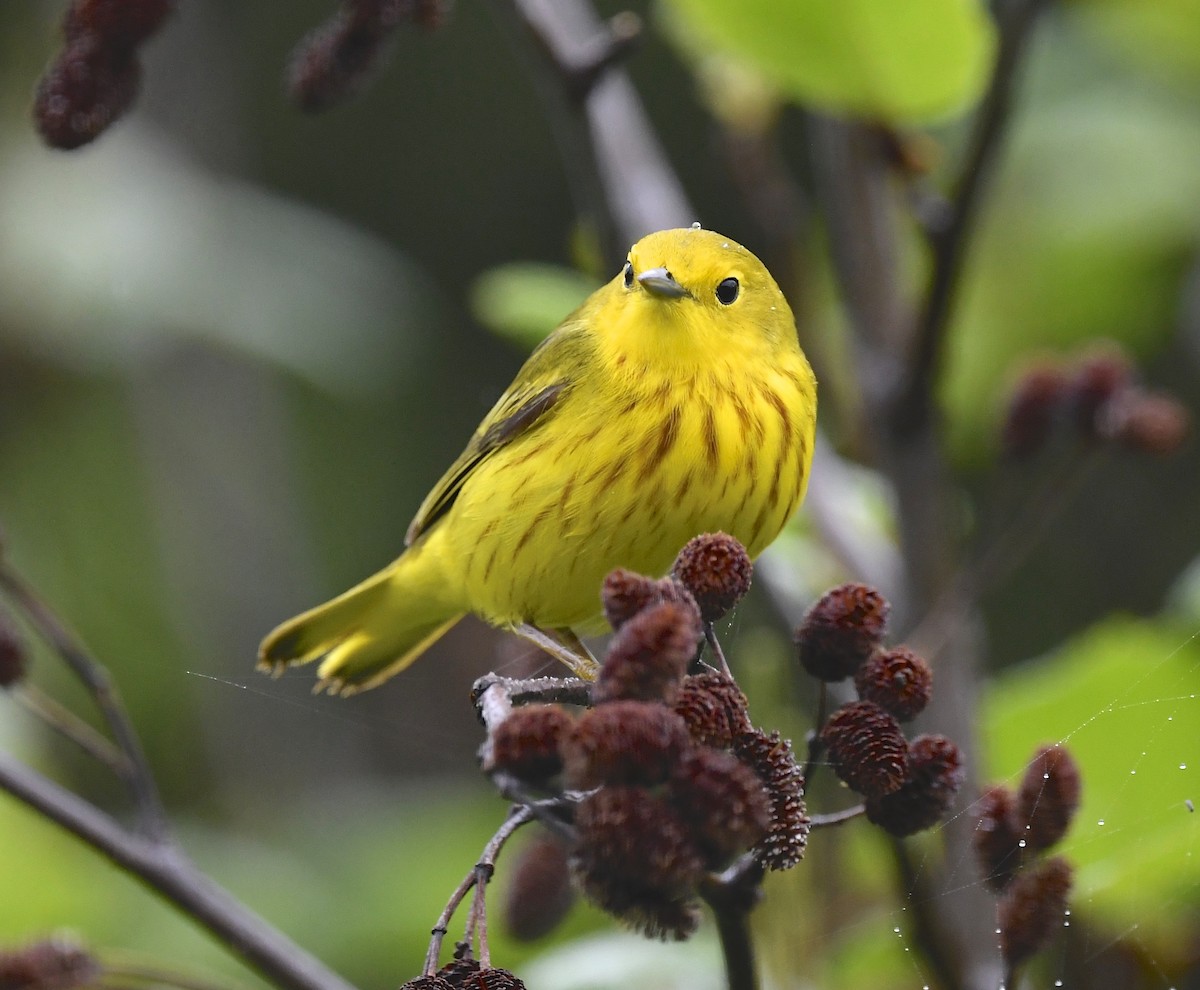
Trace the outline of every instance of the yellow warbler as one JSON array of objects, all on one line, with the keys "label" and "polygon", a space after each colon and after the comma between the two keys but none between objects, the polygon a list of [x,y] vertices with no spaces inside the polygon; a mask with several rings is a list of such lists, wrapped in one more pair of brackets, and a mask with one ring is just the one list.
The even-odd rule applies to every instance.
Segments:
[{"label": "yellow warbler", "polygon": [[812,452],[816,403],[815,377],[798,343],[792,312],[768,270],[748,249],[698,226],[649,234],[632,247],[622,271],[574,312],[535,350],[449,470],[427,496],[408,530],[405,551],[386,568],[335,599],[287,621],[269,634],[260,648],[260,665],[270,670],[321,658],[318,687],[340,694],[372,687],[406,667],[467,611],[526,636],[588,678],[595,666],[576,634],[601,627],[600,587],[606,574],[618,565],[654,576],[665,572],[684,543],[701,532],[722,530],[738,538],[754,557],[772,541],[803,499]]}]

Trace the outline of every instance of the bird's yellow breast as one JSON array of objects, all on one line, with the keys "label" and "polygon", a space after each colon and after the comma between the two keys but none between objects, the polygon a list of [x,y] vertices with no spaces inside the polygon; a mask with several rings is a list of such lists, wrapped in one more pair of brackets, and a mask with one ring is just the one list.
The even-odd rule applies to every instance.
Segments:
[{"label": "bird's yellow breast", "polygon": [[802,500],[811,456],[814,410],[811,373],[797,349],[793,358],[751,376],[739,361],[716,361],[711,368],[686,372],[642,366],[609,377],[608,383],[580,382],[569,391],[551,421],[490,458],[465,485],[443,526],[445,566],[471,608],[498,624],[532,623],[540,627],[589,627],[600,614],[600,589],[604,576],[617,565],[652,574],[665,573],[683,543],[700,532],[723,530],[738,538],[754,556],[770,543]]}]

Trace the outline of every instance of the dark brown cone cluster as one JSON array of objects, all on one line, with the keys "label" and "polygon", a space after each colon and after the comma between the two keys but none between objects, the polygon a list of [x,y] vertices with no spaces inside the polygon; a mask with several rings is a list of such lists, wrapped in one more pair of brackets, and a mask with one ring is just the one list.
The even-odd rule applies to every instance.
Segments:
[{"label": "dark brown cone cluster", "polygon": [[461,990],[525,990],[525,984],[512,972],[503,968],[486,968],[480,967],[477,971],[465,976],[459,981],[448,980],[452,986]]},{"label": "dark brown cone cluster", "polygon": [[[443,965],[436,973],[436,977],[455,987],[462,986],[465,981],[481,971],[482,967],[479,961],[473,958],[455,958]],[[464,948],[460,945],[456,949],[460,951]]]},{"label": "dark brown cone cluster", "polygon": [[597,905],[649,935],[682,941],[694,933],[698,915],[695,906],[695,890],[704,872],[704,859],[689,827],[668,801],[645,787],[601,787],[579,804],[575,819],[578,841],[572,860],[573,871],[585,895]]},{"label": "dark brown cone cluster", "polygon": [[1063,857],[1054,857],[1023,871],[1016,877],[998,902],[997,915],[1001,952],[1009,967],[1014,968],[1025,962],[1043,948],[1062,924],[1072,883],[1072,869]]},{"label": "dark brown cone cluster", "polygon": [[27,656],[24,642],[11,617],[5,611],[0,611],[0,689],[6,689],[18,683],[25,675],[27,668]]},{"label": "dark brown cone cluster", "polygon": [[1064,837],[1079,806],[1081,795],[1081,779],[1078,767],[1068,750],[1058,744],[1040,748],[1026,769],[1013,811],[1012,825],[1019,837],[1025,840],[1027,849],[1032,852],[1045,850],[1056,844]]},{"label": "dark brown cone cluster", "polygon": [[721,672],[709,671],[684,678],[675,699],[674,709],[683,719],[693,740],[700,744],[721,749],[731,748],[740,736],[751,731],[746,697],[733,679]]},{"label": "dark brown cone cluster", "polygon": [[[676,580],[655,581],[626,571],[614,571],[604,583],[604,609],[617,628],[593,691],[594,707],[576,718],[558,745],[567,787],[591,790],[576,807],[575,824],[578,840],[571,854],[572,874],[588,898],[646,935],[668,939],[687,939],[698,923],[697,885],[708,872],[723,868],[740,853],[757,847],[773,835],[776,806],[804,823],[801,783],[787,747],[775,738],[772,749],[786,751],[794,776],[763,769],[754,758],[745,758],[737,743],[752,732],[744,696],[730,677],[714,672],[685,676],[702,643],[702,616],[690,593]],[[778,837],[776,863],[797,860],[803,849],[803,836],[790,845]],[[736,552],[715,551],[711,542],[692,543],[697,558],[736,559]]]},{"label": "dark brown cone cluster", "polygon": [[1015,459],[1027,458],[1045,446],[1060,422],[1070,423],[1081,438],[1092,441],[1113,442],[1134,451],[1162,455],[1172,454],[1180,447],[1190,430],[1190,417],[1185,407],[1171,396],[1146,390],[1136,383],[1129,359],[1117,348],[1109,348],[1061,366],[1042,365],[1029,370],[1018,381],[1011,396],[1002,432],[1003,452]]},{"label": "dark brown cone cluster", "polygon": [[613,629],[618,631],[631,619],[653,605],[665,602],[675,602],[694,609],[697,622],[699,622],[699,609],[685,588],[672,578],[653,579],[622,568],[616,568],[608,574],[602,587],[601,598],[606,619]]},{"label": "dark brown cone cluster", "polygon": [[1015,460],[1029,457],[1044,445],[1052,430],[1062,405],[1062,399],[1069,387],[1068,377],[1060,367],[1049,365],[1039,365],[1027,370],[1016,383],[1008,401],[1008,406],[1001,432],[1001,444],[1004,452]]},{"label": "dark brown cone cluster", "polygon": [[794,634],[800,662],[808,673],[827,683],[853,677],[859,699],[836,710],[822,727],[817,741],[838,777],[865,798],[868,818],[894,835],[903,837],[933,826],[948,813],[964,776],[959,748],[944,736],[920,736],[910,744],[898,723],[915,718],[926,706],[932,693],[932,672],[927,662],[906,646],[887,648],[883,645],[890,605],[876,589],[851,582],[826,592],[810,609]]},{"label": "dark brown cone cluster", "polygon": [[785,870],[797,865],[804,856],[810,825],[804,801],[805,782],[802,769],[796,760],[790,743],[776,731],[768,735],[758,730],[750,730],[737,737],[733,749],[743,761],[752,767],[765,786],[771,802],[770,817],[767,833],[754,848],[764,866],[772,870]]},{"label": "dark brown cone cluster", "polygon": [[831,715],[820,734],[834,772],[850,787],[867,798],[879,798],[898,790],[908,778],[908,743],[896,719],[874,702],[859,701],[846,704]]},{"label": "dark brown cone cluster", "polygon": [[613,638],[593,692],[593,699],[597,704],[618,700],[647,700],[672,702],[689,665],[696,655],[702,633],[695,605],[688,600],[663,600],[650,604],[624,622]]},{"label": "dark brown cone cluster", "polygon": [[978,819],[973,838],[974,851],[986,886],[996,892],[1002,891],[1011,881],[1021,863],[1022,853],[1018,835],[1012,824],[1015,817],[1013,792],[1002,785],[996,785],[983,792],[976,804]]},{"label": "dark brown cone cluster", "polygon": [[708,863],[724,863],[739,852],[750,848],[766,836],[771,816],[770,801],[762,782],[753,770],[732,754],[705,746],[694,746],[686,752],[673,769],[670,785],[674,805],[688,823]]},{"label": "dark brown cone cluster", "polygon": [[[751,850],[768,869],[784,869],[797,864],[804,852],[809,826],[803,799],[804,781],[789,744],[776,733],[768,736],[751,728],[745,696],[728,675],[711,671],[688,676],[686,671],[699,652],[703,633],[701,612],[689,591],[675,579],[655,580],[620,570],[610,573],[603,590],[604,609],[616,628],[592,693],[593,707],[574,717],[555,705],[518,708],[492,735],[490,771],[502,769],[544,786],[558,772],[565,788],[584,792],[575,807],[576,842],[570,852],[570,873],[588,898],[651,938],[685,939],[695,931],[699,919],[698,884],[710,872],[723,869],[740,854]],[[702,562],[724,562],[740,573],[743,556],[721,536],[692,542],[685,574]],[[718,596],[712,584],[710,600],[736,598],[727,586]]]},{"label": "dark brown cone cluster", "polygon": [[794,635],[800,661],[806,672],[821,680],[832,682],[851,677],[881,643],[886,627],[890,604],[878,591],[865,585],[850,582],[826,592],[809,610]]},{"label": "dark brown cone cluster", "polygon": [[563,841],[550,834],[540,834],[523,848],[510,873],[502,913],[507,931],[516,940],[526,942],[537,940],[552,932],[565,917],[574,902],[574,891],[571,883],[567,848]]},{"label": "dark brown cone cluster", "polygon": [[905,837],[932,827],[942,820],[950,810],[965,775],[959,748],[947,737],[940,735],[921,735],[911,741],[908,748],[907,778],[897,790],[880,796],[866,798],[865,806],[868,819],[894,836]]},{"label": "dark brown cone cluster", "polygon": [[65,45],[39,81],[34,97],[33,114],[37,128],[48,145],[68,151],[92,141],[129,108],[136,96],[141,78],[138,49],[161,25],[174,6],[173,0],[75,0],[67,10],[62,27]]},{"label": "dark brown cone cluster", "polygon": [[676,713],[661,703],[645,701],[612,701],[588,710],[578,719],[573,731],[563,742],[562,750],[566,781],[570,788],[584,789],[605,785],[656,785],[665,782],[691,743],[686,724]]},{"label": "dark brown cone cluster", "polygon": [[680,552],[673,566],[672,574],[691,594],[699,607],[703,621],[710,624],[716,622],[737,605],[750,588],[753,568],[749,555],[741,543],[734,537],[721,532],[697,536],[689,541]]},{"label": "dark brown cone cluster", "polygon": [[1016,794],[1000,784],[984,792],[976,805],[979,817],[974,838],[975,853],[986,885],[1001,895],[997,905],[997,923],[1002,953],[1011,972],[1041,949],[1062,923],[1072,879],[1071,867],[1062,857],[1042,858],[1038,855],[1064,838],[1081,798],[1081,778],[1075,761],[1064,747],[1054,744],[1036,750]]},{"label": "dark brown cone cluster", "polygon": [[932,673],[927,662],[909,648],[902,646],[878,651],[868,658],[853,676],[860,699],[873,702],[892,714],[900,721],[909,721],[924,710],[931,696],[932,684]]},{"label": "dark brown cone cluster", "polygon": [[46,939],[31,943],[21,948],[0,952],[0,988],[7,990],[77,990],[97,984],[102,974],[100,963],[78,944],[62,939]]},{"label": "dark brown cone cluster", "polygon": [[1039,854],[1056,845],[1065,835],[1078,809],[1083,788],[1078,766],[1068,750],[1060,745],[1048,745],[1038,749],[1027,767],[1016,794],[999,784],[984,792],[977,804],[978,821],[974,838],[975,853],[985,883],[995,891],[1005,890],[1017,875]]},{"label": "dark brown cone cluster", "polygon": [[543,783],[556,776],[562,769],[561,745],[573,728],[574,720],[560,705],[532,704],[514,710],[496,729],[491,739],[491,757],[487,770],[506,772],[531,783]]},{"label": "dark brown cone cluster", "polygon": [[[695,888],[706,870],[722,866],[733,854],[752,845],[765,830],[769,804],[757,777],[734,758],[699,741],[686,720],[674,708],[686,691],[691,707],[719,712],[726,722],[739,718],[726,708],[737,701],[726,685],[720,699],[708,699],[685,671],[700,645],[700,614],[685,589],[671,581],[657,582],[618,571],[605,584],[606,612],[620,619],[620,627],[611,644],[593,694],[597,706],[584,714],[563,748],[568,784],[599,788],[580,805],[575,818],[579,840],[571,862],[576,878],[589,899],[651,937],[682,939],[693,934],[699,918]],[[712,801],[722,801],[721,814],[714,814]]]},{"label": "dark brown cone cluster", "polygon": [[524,990],[525,984],[509,970],[498,968],[483,968],[478,961],[471,959],[457,959],[443,966],[436,974],[420,976],[403,984],[399,990]]},{"label": "dark brown cone cluster", "polygon": [[848,583],[829,590],[810,608],[794,634],[799,659],[806,672],[822,681],[834,682],[853,677],[860,699],[872,702],[903,721],[915,717],[927,704],[932,688],[932,672],[927,662],[910,649],[902,646],[885,649],[883,642],[891,605],[876,589],[863,584]]},{"label": "dark brown cone cluster", "polygon": [[442,0],[341,0],[338,11],[299,43],[293,52],[287,74],[287,88],[292,98],[303,110],[315,112],[326,109],[360,90],[383,60],[396,29],[404,20],[428,27],[436,27],[441,21],[443,5]]}]

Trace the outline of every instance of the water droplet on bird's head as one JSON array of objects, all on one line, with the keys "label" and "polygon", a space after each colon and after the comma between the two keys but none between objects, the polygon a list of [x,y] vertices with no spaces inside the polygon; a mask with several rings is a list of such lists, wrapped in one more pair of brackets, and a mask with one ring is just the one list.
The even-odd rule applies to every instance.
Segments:
[{"label": "water droplet on bird's head", "polygon": [[692,225],[692,229],[698,230],[702,229],[701,221],[694,221]]}]

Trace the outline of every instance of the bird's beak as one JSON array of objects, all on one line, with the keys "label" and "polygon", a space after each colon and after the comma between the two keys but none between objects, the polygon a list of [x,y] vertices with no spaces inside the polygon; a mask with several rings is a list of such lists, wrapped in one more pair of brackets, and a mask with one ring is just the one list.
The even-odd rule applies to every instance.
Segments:
[{"label": "bird's beak", "polygon": [[644,271],[636,276],[639,283],[647,289],[652,295],[662,298],[679,298],[689,295],[688,291],[676,281],[667,269],[661,267]]}]

